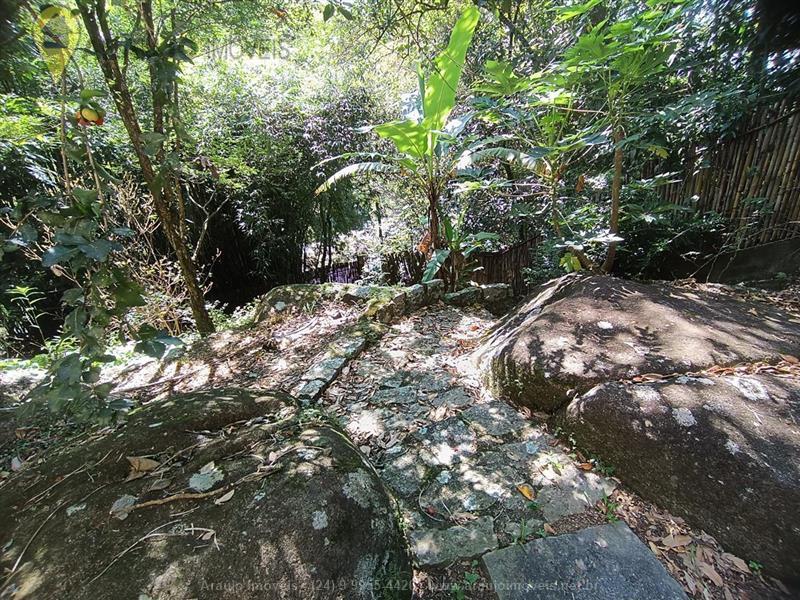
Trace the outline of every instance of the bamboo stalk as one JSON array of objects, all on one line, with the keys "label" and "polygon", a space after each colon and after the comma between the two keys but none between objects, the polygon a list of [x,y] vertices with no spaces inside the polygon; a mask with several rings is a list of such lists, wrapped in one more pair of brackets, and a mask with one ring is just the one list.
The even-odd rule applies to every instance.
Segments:
[{"label": "bamboo stalk", "polygon": [[[777,225],[800,219],[800,172],[797,171],[800,167],[800,118],[795,110],[790,119],[786,121],[788,133],[786,141],[786,151],[782,161],[778,187],[775,193],[781,198],[781,208],[778,214],[774,215],[773,225]],[[771,233],[769,239],[782,239],[790,235],[796,227],[783,228],[780,232],[776,226]]]},{"label": "bamboo stalk", "polygon": [[773,201],[773,212],[768,219],[764,229],[759,238],[760,242],[771,241],[778,232],[774,227],[781,222],[782,215],[785,211],[785,199],[782,191],[784,187],[783,182],[787,160],[791,149],[792,141],[787,135],[792,129],[786,125],[791,125],[791,121],[782,121],[773,128],[767,128],[766,131],[772,131],[775,138],[776,156],[770,169],[768,183],[763,195]]}]

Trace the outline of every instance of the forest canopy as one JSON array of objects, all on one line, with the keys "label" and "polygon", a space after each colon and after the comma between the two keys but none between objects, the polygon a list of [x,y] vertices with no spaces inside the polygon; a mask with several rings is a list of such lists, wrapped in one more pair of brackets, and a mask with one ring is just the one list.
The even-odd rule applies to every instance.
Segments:
[{"label": "forest canopy", "polygon": [[38,357],[51,371],[40,393],[54,409],[109,418],[118,407],[105,401],[111,388],[99,383],[101,366],[116,360],[109,348],[126,343],[157,357],[175,349],[186,335],[205,335],[231,322],[251,300],[278,284],[328,280],[336,264],[364,258],[363,282],[396,284],[383,261],[387,256],[416,255],[419,278],[442,277],[453,291],[470,281],[476,254],[539,240],[525,279],[532,284],[561,273],[581,270],[657,278],[694,267],[741,240],[751,223],[730,224],[722,215],[664,201],[658,187],[703,166],[706,150],[736,134],[752,111],[797,94],[800,38],[798,14],[766,0],[546,0],[542,2],[361,0],[301,1],[80,1],[49,5],[4,0],[0,17],[0,281],[0,352],[12,358]]}]

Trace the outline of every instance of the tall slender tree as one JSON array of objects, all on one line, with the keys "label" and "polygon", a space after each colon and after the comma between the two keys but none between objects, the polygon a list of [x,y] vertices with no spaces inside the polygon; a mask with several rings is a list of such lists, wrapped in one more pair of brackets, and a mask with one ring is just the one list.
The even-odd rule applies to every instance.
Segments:
[{"label": "tall slender tree", "polygon": [[[143,23],[145,28],[153,113],[153,133],[149,136],[143,131],[126,77],[126,71],[120,65],[118,50],[122,45],[110,27],[105,0],[79,0],[77,5],[96,58],[101,69],[122,122],[127,132],[166,238],[175,253],[187,290],[193,316],[198,331],[202,334],[214,332],[214,325],[206,309],[203,292],[198,279],[197,271],[179,221],[176,204],[176,180],[173,175],[171,161],[166,159],[164,144],[165,137],[165,110],[170,98],[169,87],[177,72],[176,64],[185,53],[176,53],[174,44],[160,44],[154,22],[152,0],[141,0],[138,4],[137,23]],[[154,153],[149,150],[154,144],[157,148]]]}]

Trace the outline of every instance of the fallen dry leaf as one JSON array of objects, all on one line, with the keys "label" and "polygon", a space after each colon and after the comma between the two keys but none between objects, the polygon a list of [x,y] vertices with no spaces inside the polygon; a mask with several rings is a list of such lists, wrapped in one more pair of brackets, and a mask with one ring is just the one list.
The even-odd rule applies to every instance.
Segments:
[{"label": "fallen dry leaf", "polygon": [[724,587],[724,592],[725,600],[735,600],[733,595],[727,587],[725,589]]},{"label": "fallen dry leaf", "polygon": [[546,523],[545,523],[543,527],[543,528],[548,534],[552,535],[556,535],[556,531],[550,524]]},{"label": "fallen dry leaf", "polygon": [[586,471],[591,471],[593,467],[593,465],[589,462],[583,462],[578,465],[581,470]]},{"label": "fallen dry leaf", "polygon": [[154,479],[146,489],[149,491],[158,491],[166,489],[171,484],[172,480],[171,478],[164,478],[162,479]]},{"label": "fallen dry leaf", "polygon": [[687,572],[684,572],[684,579],[686,582],[686,584],[693,596],[698,588],[696,580]]},{"label": "fallen dry leaf", "polygon": [[700,563],[699,566],[701,572],[718,587],[722,587],[723,581],[721,577],[712,566],[706,563]]},{"label": "fallen dry leaf", "polygon": [[159,467],[161,465],[157,461],[143,457],[128,456],[127,459],[131,466],[131,469],[125,481],[131,481],[142,477],[147,473]]},{"label": "fallen dry leaf", "polygon": [[112,516],[120,520],[125,520],[133,506],[135,505],[137,498],[126,494],[117,499],[113,504],[109,512]]},{"label": "fallen dry leaf", "polygon": [[144,457],[136,457],[128,456],[127,459],[131,465],[135,470],[140,471],[146,472],[151,471],[157,468],[161,464],[152,459]]},{"label": "fallen dry leaf", "polygon": [[39,431],[39,427],[23,427],[15,429],[15,436],[19,439],[29,439],[33,437]]},{"label": "fallen dry leaf", "polygon": [[231,489],[230,491],[215,499],[214,503],[215,505],[219,505],[229,501],[234,495],[235,491],[235,489]]},{"label": "fallen dry leaf", "polygon": [[728,553],[723,553],[722,557],[728,562],[736,569],[745,574],[750,574],[750,570],[746,562],[742,559],[732,554]]},{"label": "fallen dry leaf", "polygon": [[531,486],[527,484],[521,484],[517,486],[517,490],[527,499],[531,501],[535,500],[535,492]]},{"label": "fallen dry leaf", "polygon": [[692,542],[692,538],[690,536],[682,535],[678,535],[676,536],[671,534],[661,539],[661,544],[670,549],[676,548],[690,544]]}]

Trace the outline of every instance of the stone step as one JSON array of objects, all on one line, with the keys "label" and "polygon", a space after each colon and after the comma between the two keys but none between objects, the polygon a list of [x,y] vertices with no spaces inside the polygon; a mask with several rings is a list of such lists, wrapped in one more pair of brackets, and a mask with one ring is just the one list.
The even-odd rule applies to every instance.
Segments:
[{"label": "stone step", "polygon": [[423,566],[443,566],[455,561],[477,557],[484,553],[498,547],[498,542],[494,532],[494,520],[490,517],[482,517],[463,525],[454,526],[446,529],[420,529],[411,531],[408,536],[412,555],[417,564]]},{"label": "stone step", "polygon": [[681,587],[669,574],[649,550],[623,522],[589,528],[575,533],[534,540],[524,545],[514,545],[483,555],[483,562],[499,600],[528,600],[540,598],[551,600],[687,600]]}]

